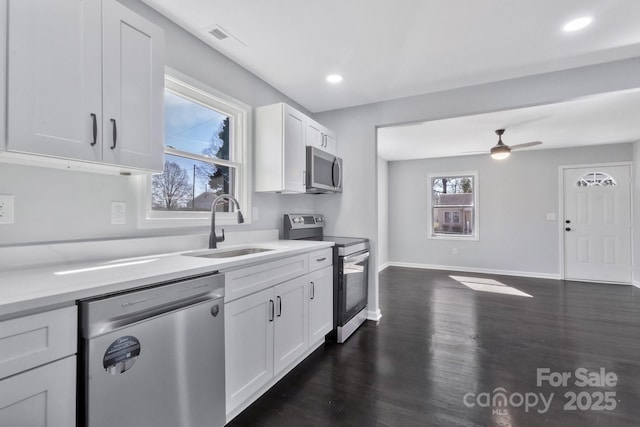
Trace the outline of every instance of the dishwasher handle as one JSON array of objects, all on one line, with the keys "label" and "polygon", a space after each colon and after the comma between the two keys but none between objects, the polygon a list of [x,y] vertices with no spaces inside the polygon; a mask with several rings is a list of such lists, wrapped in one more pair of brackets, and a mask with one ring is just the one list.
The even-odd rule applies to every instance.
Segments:
[{"label": "dishwasher handle", "polygon": [[209,301],[218,300],[222,300],[223,295],[217,292],[211,292],[209,293],[156,306],[152,308],[125,315],[113,317],[100,322],[96,322],[88,326],[88,330],[86,334],[86,338],[91,338],[108,333],[135,323],[165,314]]}]

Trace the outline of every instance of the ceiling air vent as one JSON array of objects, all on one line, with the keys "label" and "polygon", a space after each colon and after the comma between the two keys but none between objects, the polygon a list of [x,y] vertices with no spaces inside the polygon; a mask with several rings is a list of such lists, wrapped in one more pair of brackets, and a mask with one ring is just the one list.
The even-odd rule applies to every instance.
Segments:
[{"label": "ceiling air vent", "polygon": [[214,27],[213,29],[209,30],[209,34],[213,35],[216,39],[221,40],[223,40],[229,37],[229,35],[227,34],[222,30],[218,27]]},{"label": "ceiling air vent", "polygon": [[[217,24],[205,29],[207,33],[212,36],[218,41],[224,41],[224,45],[221,44],[219,45],[216,43],[215,47],[223,46],[230,47],[234,45],[232,44],[237,44],[241,46],[246,46],[246,44],[220,25]],[[229,45],[226,45],[230,42],[233,42]]]}]

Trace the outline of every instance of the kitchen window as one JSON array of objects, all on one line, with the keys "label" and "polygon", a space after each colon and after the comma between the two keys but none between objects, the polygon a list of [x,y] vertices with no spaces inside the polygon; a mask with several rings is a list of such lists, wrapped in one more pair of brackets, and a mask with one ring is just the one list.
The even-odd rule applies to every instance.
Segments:
[{"label": "kitchen window", "polygon": [[[251,213],[250,168],[248,163],[250,107],[219,92],[172,70],[168,70],[165,79],[164,108],[164,169],[163,173],[144,178],[144,200],[145,212],[140,225],[153,227],[190,226],[209,225],[211,204],[219,194],[231,194],[237,198],[243,211],[247,214]],[[221,224],[236,224],[236,217],[227,201],[223,200],[216,205],[216,223]],[[245,215],[248,223],[251,215]]]},{"label": "kitchen window", "polygon": [[478,172],[466,172],[464,173],[440,174],[429,175],[430,201],[430,208],[428,214],[428,218],[430,225],[430,231],[429,238],[438,239],[455,239],[478,240],[478,218],[477,211],[478,193],[477,189],[478,183]]}]

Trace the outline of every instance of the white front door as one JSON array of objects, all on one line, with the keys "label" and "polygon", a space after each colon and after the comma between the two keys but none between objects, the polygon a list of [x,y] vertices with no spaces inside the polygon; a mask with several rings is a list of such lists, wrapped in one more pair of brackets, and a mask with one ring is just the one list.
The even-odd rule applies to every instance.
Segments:
[{"label": "white front door", "polygon": [[563,173],[564,197],[564,216],[563,220],[564,246],[564,278],[568,280],[579,280],[603,282],[631,283],[631,206],[630,165],[617,166],[590,167],[584,168],[566,168]]}]

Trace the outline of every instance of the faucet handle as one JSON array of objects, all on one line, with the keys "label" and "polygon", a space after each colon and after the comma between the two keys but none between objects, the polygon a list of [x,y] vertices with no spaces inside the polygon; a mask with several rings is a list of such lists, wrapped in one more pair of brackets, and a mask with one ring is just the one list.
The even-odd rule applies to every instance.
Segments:
[{"label": "faucet handle", "polygon": [[216,236],[216,242],[224,242],[225,238],[224,230],[222,227],[221,232],[222,236]]}]

